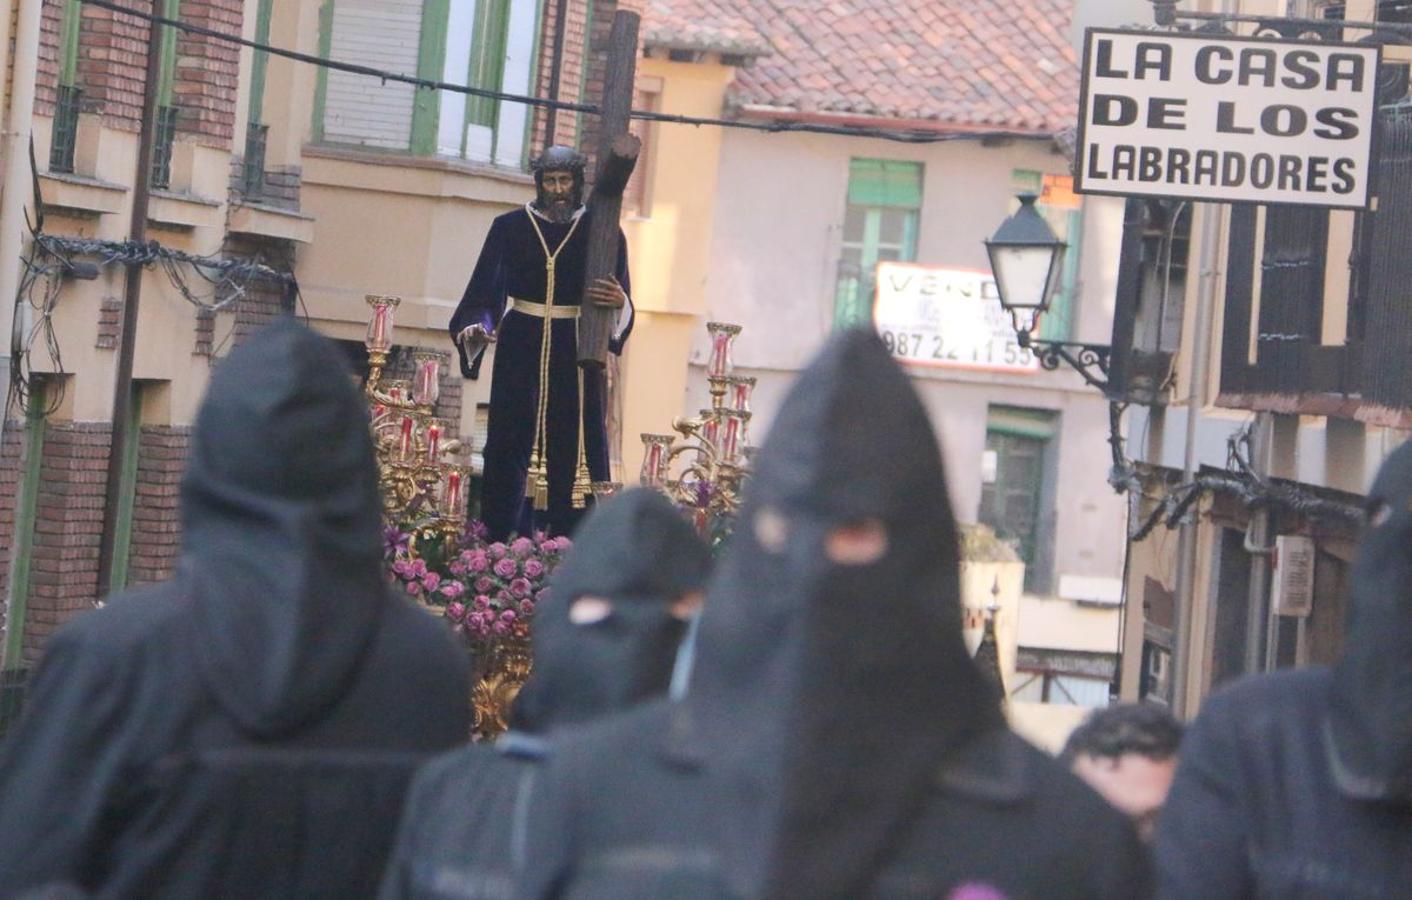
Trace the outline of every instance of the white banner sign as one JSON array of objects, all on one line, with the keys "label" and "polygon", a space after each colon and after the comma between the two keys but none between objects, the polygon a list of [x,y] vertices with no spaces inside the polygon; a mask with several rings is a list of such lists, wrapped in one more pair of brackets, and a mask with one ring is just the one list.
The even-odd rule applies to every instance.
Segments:
[{"label": "white banner sign", "polygon": [[883,341],[898,361],[918,365],[1015,372],[1033,372],[1039,367],[1031,351],[1019,348],[1010,318],[1000,305],[993,277],[987,272],[967,269],[941,268],[884,261],[877,266],[874,323]]},{"label": "white banner sign", "polygon": [[1080,193],[1182,197],[1223,202],[1287,203],[1342,208],[1363,208],[1369,204],[1379,47],[1322,42],[1298,42],[1218,36],[1090,29],[1086,34],[1079,123],[1077,189]]}]

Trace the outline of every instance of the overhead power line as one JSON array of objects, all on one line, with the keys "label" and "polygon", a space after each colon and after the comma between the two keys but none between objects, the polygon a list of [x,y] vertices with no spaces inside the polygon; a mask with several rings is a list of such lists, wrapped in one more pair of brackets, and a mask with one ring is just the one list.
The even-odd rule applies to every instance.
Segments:
[{"label": "overhead power line", "polygon": [[[378,79],[383,82],[406,84],[419,89],[443,91],[547,109],[597,115],[601,111],[595,105],[508,93],[420,77],[295,51],[129,7],[111,0],[80,0],[83,4],[259,51],[326,69]],[[805,133],[877,139],[916,144],[987,140],[1052,140],[1054,134],[1012,130],[940,131],[826,124],[814,122],[780,121],[759,122],[719,118],[676,115],[644,110],[631,110],[630,118],[646,121],[695,126],[708,126],[771,133]]]}]

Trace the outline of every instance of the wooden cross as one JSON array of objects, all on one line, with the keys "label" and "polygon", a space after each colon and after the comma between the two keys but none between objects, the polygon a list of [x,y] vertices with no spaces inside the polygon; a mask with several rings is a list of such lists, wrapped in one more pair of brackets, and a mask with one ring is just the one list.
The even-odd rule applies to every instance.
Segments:
[{"label": "wooden cross", "polygon": [[[642,142],[628,131],[629,117],[633,99],[640,15],[620,9],[614,17],[610,36],[603,96],[601,100],[599,161],[590,206],[592,213],[589,225],[585,290],[599,279],[616,274],[619,249],[619,225],[624,191],[640,154]],[[609,342],[619,314],[617,309],[599,307],[585,294],[579,323],[578,360],[580,366],[600,368],[606,366]]]}]

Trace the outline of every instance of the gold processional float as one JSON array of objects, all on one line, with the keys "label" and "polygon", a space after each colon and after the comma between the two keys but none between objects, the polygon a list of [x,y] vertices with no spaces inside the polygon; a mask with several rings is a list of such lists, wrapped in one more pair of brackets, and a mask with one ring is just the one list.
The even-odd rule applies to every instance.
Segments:
[{"label": "gold processional float", "polygon": [[[541,535],[504,544],[486,543],[483,530],[466,516],[472,475],[467,443],[449,437],[449,423],[436,416],[442,355],[434,351],[413,350],[411,379],[384,379],[391,354],[397,296],[367,295],[372,312],[365,342],[369,370],[364,389],[369,408],[387,531],[389,576],[430,610],[445,615],[467,642],[475,664],[471,692],[477,738],[489,739],[506,729],[510,706],[531,669],[532,605],[557,562],[561,544]],[[684,510],[702,536],[716,546],[728,536],[753,454],[748,438],[754,378],[733,374],[732,345],[741,330],[738,325],[707,323],[711,352],[705,369],[711,405],[695,417],[675,419],[671,434],[643,434],[644,452],[639,484],[660,491]],[[601,500],[621,490],[621,483],[593,482],[593,495]],[[491,582],[500,586],[504,603],[488,601]]]}]

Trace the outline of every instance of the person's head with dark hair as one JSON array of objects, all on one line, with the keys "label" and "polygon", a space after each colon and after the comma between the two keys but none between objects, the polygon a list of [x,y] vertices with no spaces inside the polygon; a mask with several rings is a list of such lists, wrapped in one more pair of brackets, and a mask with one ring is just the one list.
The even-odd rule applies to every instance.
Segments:
[{"label": "person's head with dark hair", "polygon": [[1061,754],[1061,759],[1112,805],[1132,818],[1144,838],[1150,838],[1174,776],[1183,727],[1165,708],[1151,704],[1124,703],[1097,710],[1072,732]]}]

